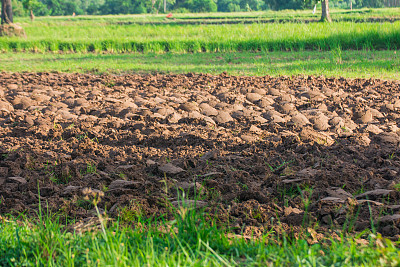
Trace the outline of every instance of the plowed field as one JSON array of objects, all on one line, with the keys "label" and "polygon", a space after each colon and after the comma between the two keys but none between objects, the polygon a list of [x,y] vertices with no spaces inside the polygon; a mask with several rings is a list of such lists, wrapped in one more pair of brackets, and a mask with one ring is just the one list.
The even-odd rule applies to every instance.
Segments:
[{"label": "plowed field", "polygon": [[69,218],[84,219],[94,216],[94,207],[83,199],[83,189],[102,190],[105,195],[98,206],[111,217],[116,217],[124,210],[133,210],[149,217],[167,214],[171,205],[179,206],[183,192],[188,203],[193,200],[216,216],[221,223],[228,223],[239,232],[257,233],[280,224],[281,229],[299,229],[303,226],[319,225],[316,239],[336,229],[360,231],[373,227],[385,236],[398,240],[400,232],[400,130],[400,82],[393,81],[313,77],[237,77],[224,74],[216,76],[202,74],[101,76],[78,74],[40,73],[0,73],[0,214],[23,212],[33,216],[39,207],[39,197],[48,210]]}]

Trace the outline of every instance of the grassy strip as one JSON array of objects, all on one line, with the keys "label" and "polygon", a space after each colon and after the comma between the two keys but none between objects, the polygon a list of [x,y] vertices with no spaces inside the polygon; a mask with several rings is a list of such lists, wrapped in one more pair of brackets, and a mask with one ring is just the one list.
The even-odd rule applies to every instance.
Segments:
[{"label": "grassy strip", "polygon": [[80,53],[105,51],[115,53],[138,52],[175,52],[179,53],[190,52],[224,52],[247,51],[301,51],[308,50],[327,51],[339,47],[343,50],[354,50],[369,49],[376,50],[400,48],[400,22],[388,23],[354,23],[350,22],[302,24],[295,23],[277,24],[256,24],[246,25],[240,24],[230,25],[105,25],[95,21],[90,25],[84,26],[77,24],[65,23],[51,23],[46,26],[33,24],[25,28],[28,38],[24,39],[16,38],[0,38],[0,51],[7,52],[46,52],[51,51],[76,52]]},{"label": "grassy strip", "polygon": [[286,75],[290,76],[300,74],[311,75],[340,76],[348,78],[368,78],[372,77],[386,79],[400,79],[400,55],[394,51],[342,51],[337,49],[327,52],[281,52],[259,53],[210,53],[176,54],[169,53],[161,54],[84,54],[42,54],[14,53],[0,54],[0,70],[16,72],[31,71],[89,72],[94,73],[124,73],[128,72],[141,73],[161,72],[168,73],[185,73],[189,72],[218,74],[225,71],[233,75],[255,75],[259,76],[268,75],[275,76]]},{"label": "grassy strip", "polygon": [[343,237],[339,240],[329,240],[311,245],[312,235],[304,236],[299,239],[289,237],[290,233],[279,235],[271,231],[257,238],[247,236],[230,234],[229,228],[219,228],[203,211],[184,205],[175,210],[175,219],[170,221],[161,218],[149,222],[138,216],[129,217],[129,227],[115,221],[109,228],[105,226],[104,220],[100,217],[100,230],[79,232],[62,225],[56,217],[39,215],[39,221],[36,226],[27,220],[22,222],[0,218],[0,266],[7,266],[160,266],[263,266],[267,265],[286,266],[392,266],[399,264],[400,251],[391,241],[371,235],[362,240],[363,245],[357,244],[357,239]]}]

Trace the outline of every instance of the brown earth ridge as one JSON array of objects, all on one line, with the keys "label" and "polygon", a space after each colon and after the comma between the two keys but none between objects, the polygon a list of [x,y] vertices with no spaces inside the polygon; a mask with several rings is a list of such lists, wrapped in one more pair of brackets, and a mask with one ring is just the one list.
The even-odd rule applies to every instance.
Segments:
[{"label": "brown earth ridge", "polygon": [[189,201],[199,199],[197,204],[214,214],[221,223],[229,223],[238,233],[243,230],[248,233],[261,232],[279,224],[283,230],[318,226],[317,231],[325,234],[336,229],[345,229],[358,232],[373,227],[383,235],[398,240],[400,232],[400,174],[400,132],[398,127],[400,120],[400,81],[393,81],[315,77],[309,76],[287,77],[239,77],[223,74],[216,76],[206,74],[156,75],[103,75],[48,73],[0,73],[0,214],[37,214],[40,198],[42,207],[67,218],[83,219],[95,216],[93,206],[83,200],[84,188],[105,192],[99,207],[111,217],[117,217],[121,210],[136,210],[148,217],[166,215],[171,205],[179,206],[182,193]]}]

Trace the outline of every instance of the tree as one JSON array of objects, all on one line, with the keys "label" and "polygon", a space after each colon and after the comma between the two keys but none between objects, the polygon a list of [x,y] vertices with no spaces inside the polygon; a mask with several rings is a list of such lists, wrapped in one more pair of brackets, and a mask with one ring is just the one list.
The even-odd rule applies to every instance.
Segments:
[{"label": "tree", "polygon": [[[321,16],[321,20],[319,21],[326,22],[332,22],[332,20],[330,16],[329,7],[329,0],[321,0],[322,12]],[[315,4],[319,2],[319,0],[306,0],[304,1],[310,4]]]},{"label": "tree", "polygon": [[332,22],[332,20],[330,16],[329,9],[329,0],[322,0],[322,10],[321,21]]},{"label": "tree", "polygon": [[22,36],[26,37],[25,30],[24,32],[23,28],[13,23],[13,15],[12,4],[11,0],[1,0],[1,21],[0,32],[0,36]]},{"label": "tree", "polygon": [[2,5],[1,6],[1,24],[12,24],[13,22],[13,18],[12,5],[11,0],[1,0]]},{"label": "tree", "polygon": [[[306,1],[302,0],[265,0],[266,4],[273,10],[293,9],[295,10],[299,9],[303,9],[305,5],[310,4],[311,4],[311,1],[309,0]],[[311,0],[313,1],[315,0]]]}]

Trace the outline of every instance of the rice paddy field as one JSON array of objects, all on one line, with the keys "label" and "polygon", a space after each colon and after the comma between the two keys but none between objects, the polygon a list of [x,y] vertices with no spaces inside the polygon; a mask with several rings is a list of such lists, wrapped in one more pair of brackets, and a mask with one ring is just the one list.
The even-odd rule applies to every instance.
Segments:
[{"label": "rice paddy field", "polygon": [[25,29],[26,37],[0,37],[0,266],[400,266],[400,57],[400,8],[382,9],[332,10],[333,23],[319,23],[319,14],[313,15],[311,10],[299,11],[186,14],[174,14],[171,20],[162,15],[90,16],[62,17],[16,18],[15,22]]},{"label": "rice paddy field", "polygon": [[[159,16],[149,17],[140,16],[122,17],[113,17],[101,16],[96,19],[88,17],[61,20],[57,18],[40,18],[32,23],[22,20],[20,24],[25,28],[27,39],[5,38],[0,39],[0,51],[7,52],[73,52],[77,53],[96,52],[122,53],[141,52],[154,52],[158,53],[171,52],[177,53],[210,52],[279,51],[299,51],[310,50],[325,51],[337,48],[344,50],[358,50],[365,49],[382,50],[398,49],[400,41],[400,23],[394,15],[389,17],[394,21],[387,21],[383,16],[381,22],[375,23],[361,23],[357,20],[340,20],[332,24],[296,22],[294,18],[295,14],[290,15],[285,23],[271,23],[265,22],[245,24],[244,23],[232,24],[227,21],[218,21],[214,24],[207,24],[206,21],[215,21],[214,17],[204,19],[200,16],[196,18],[197,24],[185,24],[187,18],[165,21],[158,23]],[[367,12],[363,19],[373,18]],[[139,22],[146,19],[145,24]],[[358,17],[356,12],[353,18]],[[347,19],[350,16],[345,13]]]}]

